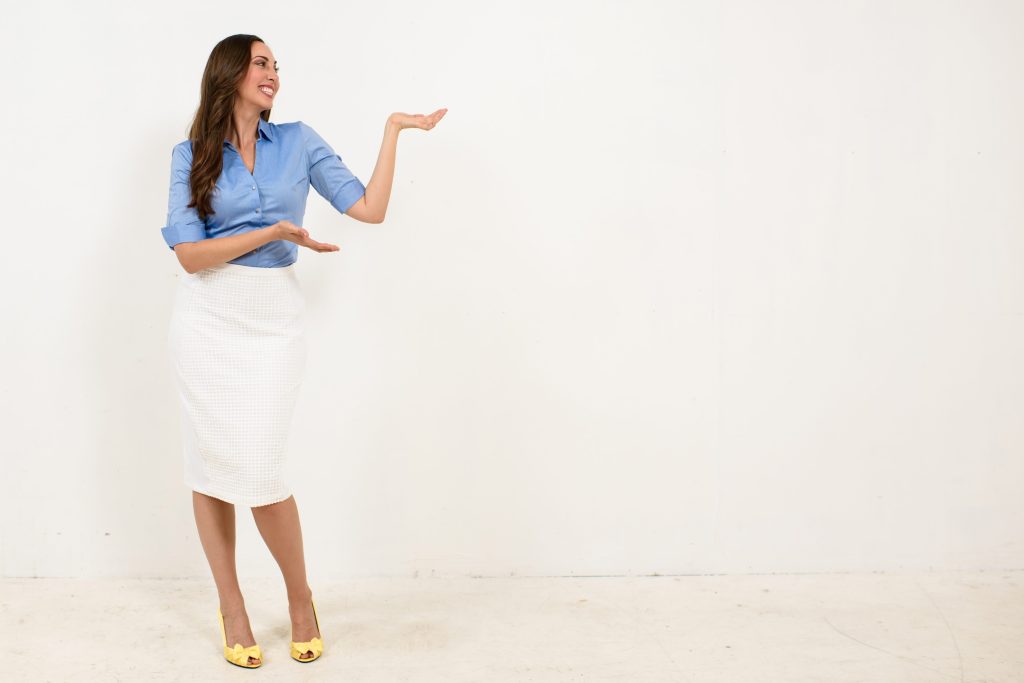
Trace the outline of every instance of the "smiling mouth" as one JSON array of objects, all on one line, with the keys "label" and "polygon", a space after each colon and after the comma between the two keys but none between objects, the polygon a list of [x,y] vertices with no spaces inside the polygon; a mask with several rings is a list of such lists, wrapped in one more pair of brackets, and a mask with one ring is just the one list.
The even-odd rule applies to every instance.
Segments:
[{"label": "smiling mouth", "polygon": [[273,95],[273,91],[268,92],[268,90],[261,87],[262,88],[258,88],[260,92],[268,96],[268,97],[272,97]]}]

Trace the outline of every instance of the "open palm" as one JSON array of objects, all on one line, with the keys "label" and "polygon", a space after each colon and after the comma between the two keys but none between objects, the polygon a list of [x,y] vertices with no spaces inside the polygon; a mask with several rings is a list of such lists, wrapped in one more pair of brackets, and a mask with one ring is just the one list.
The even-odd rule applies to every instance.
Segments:
[{"label": "open palm", "polygon": [[441,108],[428,115],[418,114],[409,114],[402,112],[395,112],[390,116],[389,121],[398,125],[400,130],[407,128],[418,128],[426,130],[432,129],[436,124],[447,113],[447,108]]}]

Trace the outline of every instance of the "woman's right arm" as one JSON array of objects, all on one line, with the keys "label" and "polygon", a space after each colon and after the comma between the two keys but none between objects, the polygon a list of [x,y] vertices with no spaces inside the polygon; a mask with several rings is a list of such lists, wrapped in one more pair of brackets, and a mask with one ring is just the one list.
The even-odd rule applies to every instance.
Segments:
[{"label": "woman's right arm", "polygon": [[337,251],[341,248],[336,244],[320,242],[311,238],[307,230],[287,220],[282,220],[272,225],[235,235],[216,238],[207,238],[192,242],[182,242],[175,244],[173,248],[182,266],[187,272],[191,273],[229,261],[271,241],[278,240],[286,240],[320,253]]},{"label": "woman's right arm", "polygon": [[232,260],[261,246],[275,240],[281,239],[280,222],[273,225],[235,235],[205,239],[194,242],[180,242],[173,247],[179,261],[186,272],[191,273]]}]

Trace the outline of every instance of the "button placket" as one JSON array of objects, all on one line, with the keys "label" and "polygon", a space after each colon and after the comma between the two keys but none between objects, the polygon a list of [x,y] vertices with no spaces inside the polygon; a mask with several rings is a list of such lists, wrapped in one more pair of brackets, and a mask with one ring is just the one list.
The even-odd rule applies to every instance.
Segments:
[{"label": "button placket", "polygon": [[[255,213],[257,214],[257,218],[261,218],[260,198],[257,191]],[[250,172],[250,177],[253,179],[253,183],[250,188],[254,191],[258,190],[255,180],[254,173],[256,169],[254,160],[254,167],[252,172]],[[256,147],[258,148],[260,142],[259,135],[257,133]],[[259,154],[257,148],[256,152],[257,158],[258,161]],[[258,247],[256,251],[260,251]],[[261,225],[262,221],[260,221]]]},{"label": "button placket", "polygon": [[[259,194],[257,184],[252,184],[251,189],[256,192],[255,199],[256,206],[255,211],[260,227],[263,224],[261,218],[262,214],[260,205],[261,199]],[[265,245],[256,248],[256,253],[261,254]],[[255,265],[259,265],[258,261],[259,257],[257,255],[257,262]]]}]

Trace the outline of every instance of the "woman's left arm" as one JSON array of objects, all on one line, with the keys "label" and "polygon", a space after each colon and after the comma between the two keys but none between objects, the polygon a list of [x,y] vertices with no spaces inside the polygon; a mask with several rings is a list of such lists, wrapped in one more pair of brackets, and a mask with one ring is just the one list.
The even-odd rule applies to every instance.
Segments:
[{"label": "woman's left arm", "polygon": [[398,135],[401,130],[412,127],[431,130],[447,111],[444,107],[429,115],[412,115],[400,112],[392,113],[387,122],[375,169],[366,187],[364,195],[351,206],[345,213],[357,220],[368,223],[381,223],[385,218],[393,182]]}]

